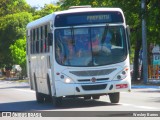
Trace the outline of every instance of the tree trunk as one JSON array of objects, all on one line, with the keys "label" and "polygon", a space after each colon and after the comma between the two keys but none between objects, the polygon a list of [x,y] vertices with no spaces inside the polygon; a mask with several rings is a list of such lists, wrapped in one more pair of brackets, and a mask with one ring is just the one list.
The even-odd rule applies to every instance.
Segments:
[{"label": "tree trunk", "polygon": [[139,37],[137,33],[137,39],[135,45],[135,52],[134,57],[133,70],[133,74],[132,79],[133,81],[137,81],[139,77],[139,54],[142,42],[138,37]]}]

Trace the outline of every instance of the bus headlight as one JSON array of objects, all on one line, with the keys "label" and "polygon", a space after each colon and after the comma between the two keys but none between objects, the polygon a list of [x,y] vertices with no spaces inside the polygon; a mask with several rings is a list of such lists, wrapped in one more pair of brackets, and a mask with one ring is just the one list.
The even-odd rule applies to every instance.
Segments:
[{"label": "bus headlight", "polygon": [[69,78],[65,78],[64,81],[66,83],[73,83],[73,81]]},{"label": "bus headlight", "polygon": [[71,79],[69,78],[65,78],[65,83],[70,83],[71,81]]},{"label": "bus headlight", "polygon": [[118,74],[114,80],[122,80],[126,78],[128,74],[128,70],[129,70],[127,66],[125,69],[124,69],[119,73]]},{"label": "bus headlight", "polygon": [[73,80],[69,77],[65,75],[61,74],[63,75],[60,75],[60,80],[64,82],[65,83],[70,84],[68,83],[73,83]]}]

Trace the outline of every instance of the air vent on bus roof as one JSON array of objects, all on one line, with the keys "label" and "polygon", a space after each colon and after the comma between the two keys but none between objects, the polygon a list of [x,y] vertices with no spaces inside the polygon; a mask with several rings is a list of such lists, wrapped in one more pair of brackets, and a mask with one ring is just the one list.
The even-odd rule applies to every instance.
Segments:
[{"label": "air vent on bus roof", "polygon": [[91,8],[91,5],[86,5],[82,6],[73,6],[69,7],[69,9],[73,9],[80,8]]}]

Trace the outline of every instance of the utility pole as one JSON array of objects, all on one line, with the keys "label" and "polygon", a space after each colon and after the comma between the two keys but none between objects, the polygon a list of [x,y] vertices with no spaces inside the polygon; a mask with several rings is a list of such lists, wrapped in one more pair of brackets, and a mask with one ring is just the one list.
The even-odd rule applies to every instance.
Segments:
[{"label": "utility pole", "polygon": [[142,14],[142,45],[143,55],[142,53],[143,57],[142,59],[143,69],[143,82],[146,84],[148,80],[148,65],[147,50],[147,46],[146,31],[146,22],[145,17],[146,19],[145,15],[146,9],[146,0],[141,0],[141,4]]}]

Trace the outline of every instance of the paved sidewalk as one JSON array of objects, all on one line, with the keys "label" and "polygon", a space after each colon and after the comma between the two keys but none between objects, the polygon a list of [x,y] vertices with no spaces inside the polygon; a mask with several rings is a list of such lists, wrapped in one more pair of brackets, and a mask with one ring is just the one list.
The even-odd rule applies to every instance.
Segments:
[{"label": "paved sidewalk", "polygon": [[2,88],[9,87],[7,88],[12,87],[22,87],[29,88],[29,83],[27,82],[22,82],[11,80],[0,80],[0,90]]},{"label": "paved sidewalk", "polygon": [[149,88],[160,89],[160,86],[154,85],[132,85],[132,89],[144,89],[147,88],[145,89]]}]

